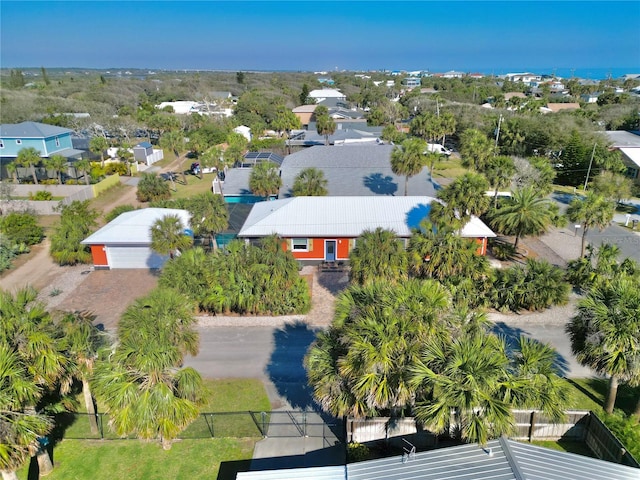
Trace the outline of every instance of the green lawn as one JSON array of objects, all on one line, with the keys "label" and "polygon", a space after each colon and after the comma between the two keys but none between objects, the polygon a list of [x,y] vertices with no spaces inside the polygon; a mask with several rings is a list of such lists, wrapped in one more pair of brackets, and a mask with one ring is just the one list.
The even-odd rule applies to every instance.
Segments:
[{"label": "green lawn", "polygon": [[194,175],[186,174],[187,185],[182,184],[183,179],[181,174],[178,174],[175,181],[176,191],[172,193],[172,198],[188,198],[201,193],[211,191],[212,187],[212,182],[215,177],[215,174],[209,173],[208,174],[204,174],[202,179]]},{"label": "green lawn", "polygon": [[[572,398],[576,409],[593,410],[596,414],[600,414],[603,410],[602,406],[608,389],[608,380],[597,378],[581,378],[577,379],[568,379],[569,384],[573,387]],[[624,384],[619,387],[616,399],[615,409],[623,411],[627,415],[633,413],[637,402],[639,387],[634,388]]]},{"label": "green lawn", "polygon": [[[213,380],[204,380],[209,391],[208,400],[201,412],[239,412],[231,415],[222,414],[199,418],[182,433],[183,440],[177,440],[169,451],[163,451],[158,442],[147,442],[136,440],[120,440],[104,426],[106,440],[77,440],[68,437],[91,436],[87,418],[82,416],[65,427],[65,438],[54,446],[53,456],[55,470],[48,478],[55,480],[61,479],[96,480],[117,478],[126,480],[165,479],[196,479],[203,478],[234,479],[236,472],[247,467],[252,456],[255,442],[261,438],[261,432],[247,411],[270,411],[270,404],[261,381],[254,379],[235,379]],[[20,480],[27,479],[29,466],[25,466],[19,473]],[[84,407],[80,401],[79,412],[84,412]],[[223,469],[218,477],[219,468],[224,461]],[[217,438],[210,438],[212,429]]]}]

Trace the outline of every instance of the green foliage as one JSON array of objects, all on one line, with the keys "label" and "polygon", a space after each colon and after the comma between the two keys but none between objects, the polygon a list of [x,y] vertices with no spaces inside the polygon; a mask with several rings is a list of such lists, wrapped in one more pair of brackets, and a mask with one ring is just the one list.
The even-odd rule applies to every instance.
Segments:
[{"label": "green foliage", "polygon": [[165,180],[154,173],[143,173],[138,185],[136,195],[139,202],[151,202],[170,198],[171,196],[169,185]]},{"label": "green foliage", "polygon": [[96,220],[99,213],[91,208],[89,201],[74,201],[68,205],[62,205],[60,209],[60,223],[56,228],[51,238],[50,254],[55,261],[61,265],[74,265],[80,263],[89,263],[91,259],[90,247],[81,244],[80,242],[90,235],[96,227]]},{"label": "green foliage", "polygon": [[134,206],[130,204],[122,205],[116,207],[104,216],[106,223],[110,222],[119,216],[120,214],[131,211],[136,210]]},{"label": "green foliage", "polygon": [[218,313],[227,312],[258,314],[283,315],[297,313],[306,313],[310,307],[310,295],[309,288],[305,280],[299,276],[297,262],[290,252],[283,250],[281,238],[271,237],[261,242],[261,246],[246,245],[240,241],[230,242],[226,252],[219,250],[207,255],[201,248],[191,249],[165,265],[159,280],[160,285],[175,288],[196,302],[202,310]]},{"label": "green foliage", "polygon": [[602,418],[601,418],[606,425],[628,450],[635,459],[640,458],[640,430],[637,419],[632,416],[625,416],[621,411],[617,411],[611,414],[602,414]]},{"label": "green foliage", "polygon": [[309,168],[304,169],[296,176],[292,190],[293,196],[326,196],[328,192],[327,187],[328,182],[324,176],[323,171],[310,166]]},{"label": "green foliage", "polygon": [[418,138],[409,138],[403,142],[402,146],[394,148],[391,155],[391,168],[394,174],[399,175],[405,175],[405,180],[404,195],[408,196],[408,184],[409,178],[420,173],[426,164],[426,145],[424,141]]},{"label": "green foliage", "polygon": [[517,252],[515,247],[512,244],[497,240],[491,239],[489,245],[489,247],[494,257],[499,260],[511,260],[515,258]]},{"label": "green foliage", "polygon": [[178,215],[166,215],[155,221],[151,228],[151,249],[162,255],[168,255],[173,259],[176,254],[180,254],[182,250],[185,250],[192,245],[192,238],[185,234],[185,226]]},{"label": "green foliage", "polygon": [[127,175],[128,171],[127,164],[120,162],[110,162],[105,164],[104,171],[106,175],[111,175],[116,174],[123,175]]},{"label": "green foliage", "polygon": [[29,194],[29,198],[30,200],[39,201],[47,201],[52,200],[53,196],[51,192],[47,191],[37,191],[34,195],[31,191]]},{"label": "green foliage", "polygon": [[544,260],[527,259],[525,266],[517,265],[501,270],[497,270],[492,290],[489,292],[491,305],[493,308],[503,311],[512,311],[517,313],[521,310],[540,311],[554,305],[567,304],[570,286],[564,279],[564,273],[561,269],[550,264]]},{"label": "green foliage", "polygon": [[615,209],[614,203],[595,192],[589,191],[585,197],[576,197],[570,203],[567,209],[566,214],[570,221],[580,225],[582,229],[581,250],[581,256],[584,256],[586,245],[586,237],[588,232],[594,228],[602,230],[612,221]]},{"label": "green foliage", "polygon": [[268,161],[259,163],[253,167],[249,179],[249,187],[254,194],[263,197],[268,197],[277,194],[282,184],[282,180],[279,174],[279,168],[277,164]]},{"label": "green foliage", "polygon": [[12,212],[0,217],[0,233],[11,243],[18,244],[23,243],[29,245],[33,245],[41,242],[44,237],[44,229],[38,225],[36,214],[29,212]]},{"label": "green foliage", "polygon": [[347,463],[354,463],[371,459],[371,452],[367,446],[359,443],[351,442],[347,445]]},{"label": "green foliage", "polygon": [[407,279],[407,256],[403,244],[393,231],[378,228],[374,230],[368,230],[363,232],[349,256],[350,270],[350,281],[362,286],[377,281],[395,283]]}]

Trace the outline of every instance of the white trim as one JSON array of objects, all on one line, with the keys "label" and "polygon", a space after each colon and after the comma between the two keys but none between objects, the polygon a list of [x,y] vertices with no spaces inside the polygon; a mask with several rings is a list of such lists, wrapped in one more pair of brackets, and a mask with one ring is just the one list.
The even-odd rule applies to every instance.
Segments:
[{"label": "white trim", "polygon": [[326,262],[327,260],[327,242],[334,242],[335,246],[334,254],[334,258],[333,262],[338,260],[338,239],[337,239],[327,238],[329,239],[324,239],[324,252],[323,256]]},{"label": "white trim", "polygon": [[[291,251],[294,252],[308,252],[309,250],[309,238],[291,238]],[[293,243],[296,241],[305,241],[304,248],[296,248],[295,244]]]}]

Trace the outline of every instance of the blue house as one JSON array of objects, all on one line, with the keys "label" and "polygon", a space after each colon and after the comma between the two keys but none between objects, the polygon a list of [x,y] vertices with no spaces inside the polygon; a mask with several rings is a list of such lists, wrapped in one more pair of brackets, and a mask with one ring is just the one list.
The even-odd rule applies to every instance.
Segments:
[{"label": "blue house", "polygon": [[47,158],[53,155],[61,155],[70,161],[79,160],[84,152],[73,148],[71,136],[72,130],[56,126],[34,122],[24,122],[17,124],[0,124],[0,179],[8,176],[4,166],[16,158],[22,149],[32,147],[39,151],[42,159]]}]

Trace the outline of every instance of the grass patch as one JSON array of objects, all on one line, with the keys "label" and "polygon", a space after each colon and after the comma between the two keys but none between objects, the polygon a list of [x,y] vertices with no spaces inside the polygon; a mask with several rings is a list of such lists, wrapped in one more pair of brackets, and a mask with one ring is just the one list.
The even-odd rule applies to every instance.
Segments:
[{"label": "grass patch", "polygon": [[[164,479],[183,479],[188,480],[205,478],[234,479],[237,471],[246,470],[252,455],[256,439],[236,439],[223,438],[204,440],[184,440],[175,442],[169,451],[163,451],[159,444],[133,440],[88,441],[72,440],[65,440],[56,447],[53,459],[56,468],[47,478],[53,480],[63,479],[68,480],[111,480],[115,478],[129,480]],[[237,466],[233,473],[227,466],[224,476],[218,476],[222,463],[230,463]],[[25,466],[19,471],[18,478],[24,480],[29,479],[29,466]]]},{"label": "grass patch", "polygon": [[[572,386],[574,391],[572,394],[573,401],[577,404],[574,408],[592,410],[599,415],[603,410],[603,405],[608,389],[608,379],[603,379],[602,378],[585,378],[567,379],[568,383]],[[615,408],[628,415],[632,414],[636,405],[639,393],[640,387],[632,387],[626,384],[623,384],[619,386],[616,398]]]},{"label": "grass patch", "polygon": [[584,442],[560,439],[556,441],[532,441],[531,444],[542,447],[548,448],[554,450],[596,458],[593,453]]},{"label": "grass patch", "polygon": [[452,155],[436,162],[434,168],[434,178],[450,178],[454,179],[466,173],[471,172],[471,170],[462,166],[461,159]]},{"label": "grass patch", "polygon": [[182,176],[179,172],[175,180],[176,191],[172,193],[172,198],[176,199],[181,198],[188,198],[203,193],[211,191],[212,186],[212,182],[215,176],[214,174],[204,174],[202,179],[196,176],[186,173],[187,185],[182,184]]}]

